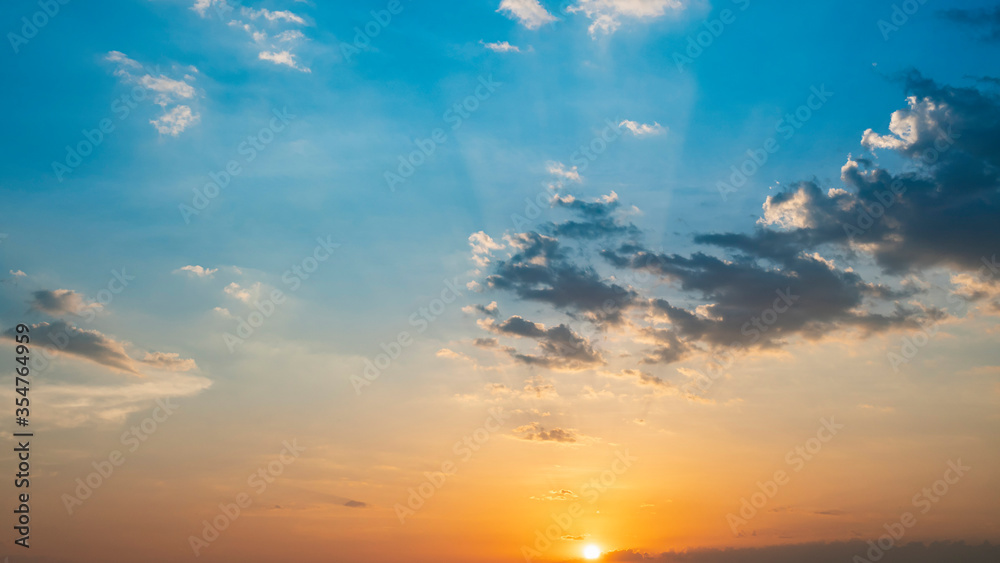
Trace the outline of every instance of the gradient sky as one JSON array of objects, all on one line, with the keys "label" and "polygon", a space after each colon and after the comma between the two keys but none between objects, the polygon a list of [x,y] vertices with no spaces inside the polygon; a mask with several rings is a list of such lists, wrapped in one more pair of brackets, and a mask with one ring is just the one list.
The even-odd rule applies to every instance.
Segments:
[{"label": "gradient sky", "polygon": [[[479,0],[449,3],[189,0],[43,3],[17,0],[2,5],[5,133],[0,139],[0,362],[13,378],[15,325],[32,326],[32,549],[15,546],[10,529],[0,540],[11,562],[123,561],[484,562],[578,560],[594,545],[606,561],[849,561],[909,512],[916,518],[883,561],[996,561],[1000,530],[1000,355],[997,345],[1000,304],[1000,7],[983,1],[761,3],[756,0]],[[241,494],[251,502],[214,537],[204,530]],[[124,460],[87,495],[84,484],[117,450]],[[8,481],[1,506],[10,511],[16,491]],[[13,417],[13,384],[0,389]],[[933,553],[911,542],[945,542]],[[1,435],[14,448],[12,419]]]}]

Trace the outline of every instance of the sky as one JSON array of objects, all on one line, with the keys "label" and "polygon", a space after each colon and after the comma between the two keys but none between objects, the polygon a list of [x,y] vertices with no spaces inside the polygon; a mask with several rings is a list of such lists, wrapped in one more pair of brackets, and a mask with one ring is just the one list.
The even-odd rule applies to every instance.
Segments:
[{"label": "sky", "polygon": [[[2,555],[12,562],[545,562],[590,560],[713,563],[997,561],[1000,537],[1000,261],[1000,5],[983,1],[765,2],[757,0],[473,0],[466,2],[267,0],[133,0],[96,5],[68,0],[15,0],[1,6],[4,131],[0,143],[0,365],[9,378],[0,395],[11,412],[0,433],[4,471]],[[30,476],[17,478],[22,432],[30,432]],[[28,389],[16,379],[27,355]]]}]

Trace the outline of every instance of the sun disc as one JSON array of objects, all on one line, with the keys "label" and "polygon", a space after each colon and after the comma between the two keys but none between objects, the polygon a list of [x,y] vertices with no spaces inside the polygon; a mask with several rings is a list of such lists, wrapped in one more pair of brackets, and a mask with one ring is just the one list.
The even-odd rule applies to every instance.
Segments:
[{"label": "sun disc", "polygon": [[598,559],[601,554],[600,548],[595,545],[587,545],[584,550],[584,557],[587,559]]}]

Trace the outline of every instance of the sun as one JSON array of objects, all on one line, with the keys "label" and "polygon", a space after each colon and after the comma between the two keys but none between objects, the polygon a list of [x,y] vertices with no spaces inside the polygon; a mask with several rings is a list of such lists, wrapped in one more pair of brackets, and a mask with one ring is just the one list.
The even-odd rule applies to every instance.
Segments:
[{"label": "sun", "polygon": [[601,555],[601,551],[599,547],[595,545],[589,545],[584,548],[583,554],[585,558],[591,560],[598,559]]}]

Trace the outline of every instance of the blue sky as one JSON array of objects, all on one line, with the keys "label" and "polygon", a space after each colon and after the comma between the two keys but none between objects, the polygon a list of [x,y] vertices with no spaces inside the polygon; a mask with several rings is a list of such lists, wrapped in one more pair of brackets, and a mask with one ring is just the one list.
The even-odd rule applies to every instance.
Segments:
[{"label": "blue sky", "polygon": [[[192,402],[181,432],[206,433],[194,448],[207,458],[197,485],[260,454],[259,436],[278,438],[295,429],[311,437],[332,465],[350,466],[352,493],[330,493],[391,509],[386,481],[358,485],[367,466],[400,465],[394,447],[423,464],[443,429],[477,423],[480,411],[460,409],[432,417],[492,385],[556,383],[570,371],[577,401],[608,389],[606,370],[648,369],[654,378],[678,387],[695,362],[730,334],[722,324],[666,345],[632,318],[622,324],[583,304],[586,291],[619,285],[637,293],[623,306],[632,313],[641,299],[666,299],[706,323],[750,310],[773,294],[734,296],[703,284],[715,266],[696,263],[700,252],[733,268],[748,264],[746,286],[778,274],[801,280],[829,258],[840,288],[867,296],[832,312],[817,305],[808,318],[780,326],[782,341],[765,338],[746,372],[781,371],[771,385],[851,349],[854,372],[890,373],[885,353],[929,318],[967,336],[910,364],[915,404],[894,407],[916,419],[921,401],[941,391],[940,370],[968,370],[970,381],[952,400],[968,410],[953,423],[957,433],[990,439],[972,420],[997,402],[991,308],[995,285],[973,281],[976,255],[996,246],[990,230],[961,252],[962,224],[985,225],[969,208],[914,215],[932,224],[924,234],[903,213],[865,244],[836,239],[817,216],[859,205],[835,194],[862,193],[877,171],[899,175],[923,145],[889,120],[931,132],[949,120],[973,128],[960,144],[962,158],[982,158],[985,182],[991,181],[990,122],[998,77],[995,8],[990,2],[929,0],[889,30],[897,3],[644,0],[397,2],[401,9],[362,46],[355,38],[390,2],[148,0],[97,7],[69,1],[24,43],[13,37],[40,8],[36,1],[6,2],[0,11],[5,27],[3,106],[8,107],[0,171],[0,262],[3,278],[0,324],[67,322],[112,344],[148,378],[146,391],[107,362],[108,351],[58,354],[47,386],[68,410],[48,422],[62,444],[83,440],[59,472],[71,484],[74,462],[100,449],[158,396],[180,396]],[[539,299],[510,266],[555,268],[556,264],[601,282]],[[402,330],[415,333],[415,342],[359,400],[350,380]],[[866,403],[849,384],[812,381],[781,401],[773,419],[816,419],[795,409],[800,400],[830,394],[854,408]],[[583,217],[612,238],[580,238],[559,253],[539,250],[560,223]],[[287,298],[254,334],[230,351],[225,339],[276,288]],[[722,199],[717,186],[772,137],[779,146],[740,189]],[[550,409],[604,446],[629,439],[585,429],[583,411],[614,419],[612,405],[575,410],[569,398]],[[616,547],[656,549],[728,542],[702,530],[683,539],[621,538]],[[446,136],[405,181],[390,189],[385,177],[440,129]],[[565,323],[571,336],[621,349],[558,358],[556,326]],[[235,164],[240,170],[197,215],[182,211],[217,173]],[[676,269],[649,283],[634,281],[641,253],[672,257]],[[440,297],[453,280],[461,295],[418,335],[412,317]],[[339,244],[295,289],[282,277],[317,251],[318,240]],[[832,92],[788,138],[777,127],[818,91]],[[91,153],[66,170],[67,148],[83,144],[103,122],[108,126]],[[767,413],[756,388],[737,385],[713,401],[745,401]],[[101,388],[104,402],[73,411],[74,386]],[[107,305],[92,304],[122,271],[136,278]],[[582,168],[579,154],[612,124],[614,139]],[[943,165],[921,172],[964,195],[965,183]],[[371,410],[386,407],[408,413],[409,435]],[[507,336],[537,340],[535,353],[501,347]],[[653,344],[673,359],[651,367],[640,349]],[[809,262],[781,254],[793,230]],[[524,225],[517,219],[540,193],[544,209]],[[497,337],[496,358],[485,359],[475,340]],[[901,236],[929,248],[927,256],[896,246]],[[228,459],[212,445],[221,439],[241,444]],[[726,234],[748,237],[737,243],[693,239]],[[995,525],[959,539],[998,537]],[[162,446],[164,459],[181,447],[178,437]],[[811,180],[830,202],[796,185]],[[962,507],[972,515],[989,511],[972,500]],[[982,199],[987,210],[996,203],[995,184]],[[466,308],[496,301],[501,313]],[[851,539],[806,532],[801,540]],[[457,122],[454,105],[476,106]],[[943,523],[938,537],[959,538]],[[672,336],[685,332],[672,316]],[[357,465],[339,459],[347,449]]]}]

